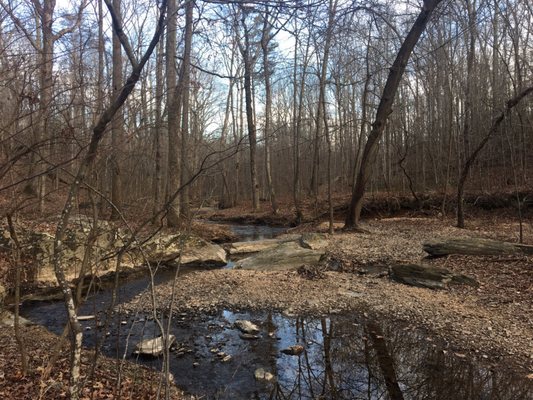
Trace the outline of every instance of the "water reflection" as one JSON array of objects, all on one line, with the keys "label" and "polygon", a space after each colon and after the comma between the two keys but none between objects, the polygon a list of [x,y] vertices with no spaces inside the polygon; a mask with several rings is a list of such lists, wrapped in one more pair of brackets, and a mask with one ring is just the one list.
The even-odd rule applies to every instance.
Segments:
[{"label": "water reflection", "polygon": [[286,232],[287,228],[281,227],[276,227],[265,225],[236,225],[228,224],[233,233],[239,237],[239,241],[253,241],[257,240],[270,239],[282,233]]},{"label": "water reflection", "polygon": [[[533,399],[533,391],[530,382],[506,372],[503,368],[487,369],[463,358],[458,358],[433,341],[422,331],[394,324],[370,322],[346,316],[335,316],[328,318],[287,317],[276,313],[236,313],[225,311],[216,316],[204,315],[193,317],[184,314],[174,317],[171,333],[176,335],[179,348],[171,353],[170,367],[177,384],[188,392],[209,399],[461,399]],[[138,315],[125,320],[117,319],[104,343],[103,352],[111,356],[126,354],[129,359],[159,369],[161,360],[135,358],[131,354],[134,344],[145,338],[151,338],[158,333],[154,324],[146,317]],[[236,319],[248,319],[262,327],[259,340],[242,340],[233,325]],[[99,332],[94,321],[86,321],[86,346],[92,347]],[[275,380],[270,382],[258,381],[254,378],[254,371],[260,367],[274,375]],[[299,356],[282,355],[281,350],[296,344],[304,345],[305,351]],[[229,361],[223,362],[220,353],[232,356]]]}]

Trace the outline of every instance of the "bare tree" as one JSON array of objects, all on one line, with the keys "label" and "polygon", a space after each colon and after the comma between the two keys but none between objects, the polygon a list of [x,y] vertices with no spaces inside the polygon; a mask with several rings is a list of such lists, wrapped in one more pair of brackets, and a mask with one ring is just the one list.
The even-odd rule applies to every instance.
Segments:
[{"label": "bare tree", "polygon": [[246,115],[250,153],[250,169],[251,187],[253,210],[255,211],[259,210],[259,185],[257,177],[257,136],[253,103],[253,97],[252,78],[254,65],[256,60],[256,56],[253,52],[251,40],[251,29],[246,20],[249,11],[245,6],[240,6],[240,22],[242,29],[243,36],[238,42],[240,52],[243,59],[244,69],[244,87],[245,97]]},{"label": "bare tree", "polygon": [[69,327],[71,332],[71,352],[69,393],[71,399],[75,400],[79,398],[81,387],[80,371],[81,365],[81,351],[83,332],[77,314],[73,294],[65,275],[65,261],[62,256],[65,231],[67,227],[79,189],[86,177],[88,171],[97,156],[99,146],[107,127],[132,91],[140,77],[141,72],[155,48],[162,32],[164,25],[167,2],[163,0],[160,9],[160,14],[154,34],[147,49],[139,61],[135,58],[128,40],[125,34],[121,34],[122,28],[110,0],[105,0],[113,20],[113,28],[119,35],[120,41],[128,56],[132,69],[124,85],[101,115],[94,127],[90,143],[80,165],[75,179],[70,187],[62,214],[56,230],[54,241],[53,264],[56,277],[64,295],[64,299],[68,314]]},{"label": "bare tree", "polygon": [[345,222],[345,229],[352,229],[358,226],[363,203],[363,199],[367,182],[371,174],[373,164],[378,147],[378,143],[383,133],[387,119],[391,112],[395,96],[408,61],[411,54],[435,9],[443,0],[424,0],[424,4],[417,18],[399,50],[395,60],[391,68],[385,85],[374,121],[373,125],[363,152],[360,168],[357,177]]},{"label": "bare tree", "polygon": [[[124,139],[124,117],[123,110],[119,109],[113,118],[111,129],[112,148],[111,157],[111,200],[114,206],[111,212],[111,219],[119,219],[119,211],[122,207],[122,184],[121,169],[119,164],[119,160],[122,147],[121,144]],[[116,30],[113,31],[112,48],[112,73],[113,95],[117,96],[123,84],[123,68],[121,43]],[[119,26],[122,26],[122,0],[113,0],[113,6]]]}]

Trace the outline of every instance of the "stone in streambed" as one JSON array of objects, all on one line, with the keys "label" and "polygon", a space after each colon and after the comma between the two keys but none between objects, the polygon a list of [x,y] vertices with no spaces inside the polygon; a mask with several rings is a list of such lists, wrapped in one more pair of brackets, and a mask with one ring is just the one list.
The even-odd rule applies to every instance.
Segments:
[{"label": "stone in streambed", "polygon": [[274,239],[267,239],[250,241],[242,242],[235,242],[228,246],[228,251],[230,255],[243,255],[268,250],[276,247],[283,243],[292,242],[296,242],[301,239],[301,235],[295,234],[286,234]]},{"label": "stone in streambed", "polygon": [[257,335],[246,333],[240,333],[239,336],[241,339],[246,340],[255,340],[259,339],[259,335]]},{"label": "stone in streambed", "polygon": [[239,330],[245,334],[254,335],[260,332],[260,330],[258,326],[247,320],[236,320],[234,324]]},{"label": "stone in streambed", "polygon": [[301,247],[308,249],[315,250],[325,250],[328,245],[328,235],[321,233],[303,233],[300,239],[300,243]]},{"label": "stone in streambed", "polygon": [[301,345],[294,345],[280,351],[283,352],[281,353],[288,355],[294,356],[298,356],[304,352],[304,347]]},{"label": "stone in streambed", "polygon": [[317,250],[305,249],[295,242],[283,243],[276,247],[258,253],[249,257],[243,259],[236,262],[234,268],[237,269],[262,270],[266,271],[271,270],[275,271],[286,270],[293,270],[297,269],[303,265],[317,265],[325,250]]},{"label": "stone in streambed", "polygon": [[[136,345],[133,354],[157,357],[163,354],[164,349],[164,340],[163,336],[159,336],[159,337],[152,339],[143,340]],[[170,348],[175,341],[176,337],[172,334],[168,336],[166,343],[167,348]]]},{"label": "stone in streambed", "polygon": [[256,380],[271,381],[274,379],[274,375],[271,373],[266,371],[262,368],[255,369],[254,376]]}]

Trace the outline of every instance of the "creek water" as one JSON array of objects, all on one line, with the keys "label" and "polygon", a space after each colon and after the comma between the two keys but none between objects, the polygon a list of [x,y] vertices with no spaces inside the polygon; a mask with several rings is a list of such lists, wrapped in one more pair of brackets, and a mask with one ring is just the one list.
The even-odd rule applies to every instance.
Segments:
[{"label": "creek water", "polygon": [[[300,317],[268,312],[251,312],[232,310],[223,310],[216,314],[191,315],[183,314],[173,316],[170,325],[172,334],[176,336],[176,344],[170,354],[169,365],[176,384],[187,392],[206,399],[452,399],[533,399],[533,389],[530,382],[508,372],[501,366],[488,366],[453,352],[445,342],[435,340],[423,330],[386,321],[373,321],[358,315],[339,315]],[[104,354],[129,360],[157,369],[161,368],[162,359],[138,357],[132,354],[135,344],[142,340],[158,336],[160,332],[149,314],[114,314],[108,326],[102,324],[106,310],[111,302],[111,290],[104,290],[93,295],[81,308],[79,315],[95,315],[94,319],[81,322],[84,328],[84,345],[91,348],[100,343]],[[20,313],[26,318],[59,334],[65,325],[66,317],[63,302],[41,302],[24,306]],[[232,229],[244,240],[256,240],[272,237],[281,232],[278,228],[238,226]],[[148,287],[148,278],[125,282],[117,293],[118,303],[126,302]],[[250,320],[259,326],[260,332],[256,340],[243,340],[234,325],[236,319]],[[298,356],[284,355],[281,350],[297,344],[304,346],[304,352]],[[156,284],[174,278],[174,272],[161,269],[156,275]],[[260,368],[272,374],[273,379],[269,381],[255,379],[254,374]]]}]

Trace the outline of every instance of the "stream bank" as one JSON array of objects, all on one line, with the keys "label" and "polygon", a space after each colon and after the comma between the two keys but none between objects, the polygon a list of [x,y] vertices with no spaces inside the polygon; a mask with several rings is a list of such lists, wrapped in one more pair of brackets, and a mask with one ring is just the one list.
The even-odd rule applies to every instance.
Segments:
[{"label": "stream bank", "polygon": [[[313,398],[309,393],[317,394],[309,376],[333,376],[333,382],[371,382],[365,389],[386,398],[387,381],[377,382],[382,369],[378,356],[384,354],[383,347],[369,345],[370,333],[377,326],[384,334],[375,334],[386,342],[389,358],[393,360],[400,388],[405,390],[406,398],[419,398],[404,382],[413,373],[413,381],[426,381],[432,372],[442,367],[433,379],[432,385],[424,388],[430,398],[475,398],[492,394],[501,399],[507,391],[517,398],[530,399],[532,381],[526,377],[532,372],[532,336],[530,326],[512,323],[498,310],[479,306],[475,289],[457,296],[455,292],[429,290],[402,286],[369,274],[325,272],[320,279],[310,280],[295,272],[259,272],[227,270],[191,271],[177,281],[177,297],[171,333],[176,335],[180,346],[176,348],[173,373],[177,383],[193,394],[202,391],[210,398],[227,395],[220,385],[228,386],[229,398],[268,398],[274,389],[288,398]],[[95,319],[84,322],[87,347],[98,334],[105,339],[105,353],[113,356],[126,354],[127,359],[157,368],[159,360],[137,359],[130,354],[136,342],[156,335],[150,316],[151,301],[146,293],[132,289],[121,298],[109,329],[105,332],[97,325],[101,320],[99,307],[110,303],[103,297],[92,297],[80,315],[94,315]],[[261,338],[256,341],[243,341],[232,325],[235,318],[250,319],[262,328]],[[282,348],[300,343],[305,346],[310,363],[306,374],[300,374],[301,362],[293,363],[303,357],[292,358],[279,354]],[[164,314],[170,302],[170,284],[162,274],[156,289],[159,311]],[[406,353],[396,352],[395,336],[408,336],[410,331],[414,331],[411,348]],[[338,350],[338,359],[327,361],[341,372],[326,372],[325,349],[332,344]],[[274,375],[281,388],[271,382],[255,381],[254,374],[260,368]],[[323,333],[309,345],[301,336],[301,331],[317,331]],[[476,392],[446,392],[449,386],[466,388],[474,385]],[[374,366],[361,366],[361,357],[374,354]],[[53,309],[34,310],[36,314],[49,318],[56,313]],[[365,238],[385,245],[385,240],[374,232]],[[336,236],[335,245],[343,243],[354,237],[344,234]],[[335,383],[327,387],[338,388],[350,398],[351,389]],[[204,381],[206,376],[225,378],[210,386]],[[434,350],[418,350],[425,356],[407,361],[418,348]],[[364,371],[359,375],[342,375],[344,370]],[[60,321],[42,321],[49,327],[55,323],[63,329]],[[232,356],[229,361],[223,363],[219,353]],[[386,256],[388,249],[382,247],[377,255]],[[298,386],[286,378],[287,374],[299,381]],[[387,238],[393,236],[390,228],[384,232]],[[441,365],[433,359],[450,361]],[[288,333],[283,333],[285,325],[291,327]],[[411,325],[428,328],[412,330]],[[437,397],[441,392],[453,397]],[[354,244],[353,249],[361,249],[361,244]],[[251,386],[254,392],[242,391]],[[374,381],[361,378],[366,376],[373,377]],[[465,364],[462,370],[455,362]],[[373,254],[367,246],[365,254]]]}]

